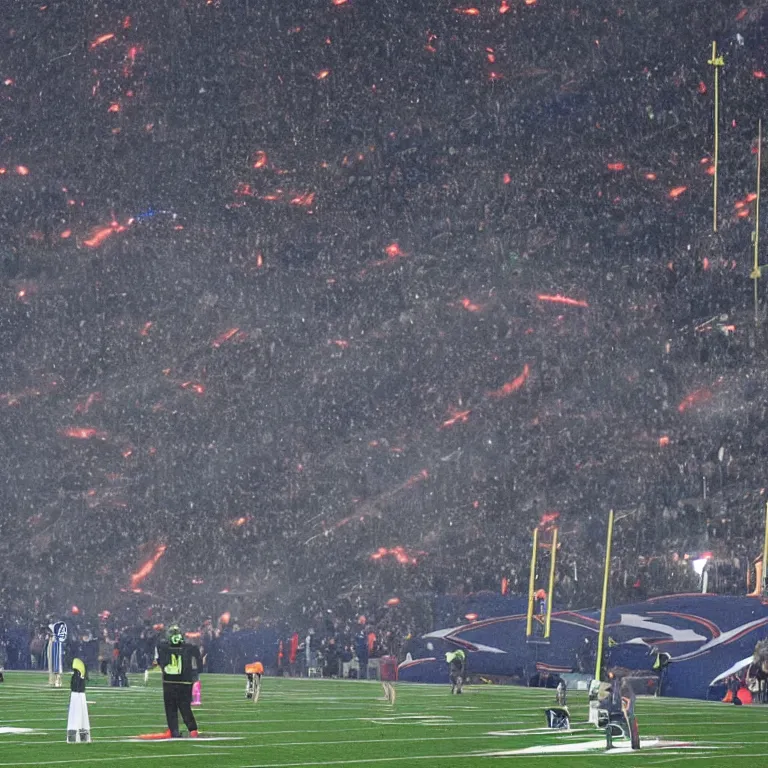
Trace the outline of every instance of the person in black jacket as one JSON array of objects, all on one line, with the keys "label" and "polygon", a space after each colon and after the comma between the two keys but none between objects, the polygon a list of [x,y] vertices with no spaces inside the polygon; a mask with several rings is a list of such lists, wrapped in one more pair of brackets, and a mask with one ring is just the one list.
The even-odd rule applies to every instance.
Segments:
[{"label": "person in black jacket", "polygon": [[197,724],[191,707],[192,695],[192,686],[202,668],[202,663],[198,646],[185,642],[179,626],[174,625],[169,628],[167,640],[157,644],[157,662],[162,672],[164,703],[168,729],[164,735],[168,738],[179,738],[179,712],[189,732],[190,737],[198,738]]}]

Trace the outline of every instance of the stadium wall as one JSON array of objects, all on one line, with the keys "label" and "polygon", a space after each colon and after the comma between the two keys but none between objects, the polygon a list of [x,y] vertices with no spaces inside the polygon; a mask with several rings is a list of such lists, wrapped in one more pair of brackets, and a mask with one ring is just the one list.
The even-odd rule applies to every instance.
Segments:
[{"label": "stadium wall", "polygon": [[[657,646],[673,656],[664,683],[664,695],[704,699],[711,695],[714,684],[731,670],[743,668],[751,658],[756,642],[768,636],[768,604],[757,598],[691,594],[656,598],[635,604],[618,606],[608,611],[605,636],[606,665],[651,672],[650,646]],[[448,681],[448,670],[444,659],[446,651],[464,648],[468,655],[468,671],[470,675],[504,676],[526,682],[538,672],[594,672],[599,610],[553,612],[550,642],[527,643],[525,635],[526,617],[523,599],[490,597],[486,600],[477,596],[468,601],[457,600],[451,608],[443,605],[436,615],[462,616],[477,614],[477,620],[433,631],[412,642],[409,648],[412,659],[399,665],[400,680],[437,683]]]}]

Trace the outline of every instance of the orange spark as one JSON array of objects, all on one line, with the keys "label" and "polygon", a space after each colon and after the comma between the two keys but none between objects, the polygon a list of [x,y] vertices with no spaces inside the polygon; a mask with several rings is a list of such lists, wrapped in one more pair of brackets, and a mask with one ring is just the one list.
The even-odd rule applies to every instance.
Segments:
[{"label": "orange spark", "polygon": [[453,10],[457,13],[470,16],[476,16],[480,15],[480,10],[474,7],[468,8],[456,8]]},{"label": "orange spark", "polygon": [[214,348],[218,348],[222,346],[225,342],[229,340],[239,332],[239,328],[231,328],[221,334],[215,339],[213,340],[212,345]]},{"label": "orange spark", "polygon": [[395,258],[403,255],[399,246],[396,242],[389,245],[385,248],[386,255],[391,258]]},{"label": "orange spark", "polygon": [[541,294],[536,296],[539,301],[562,304],[570,306],[587,308],[589,306],[587,302],[583,300],[579,300],[557,294],[558,295],[547,295]]},{"label": "orange spark", "polygon": [[76,413],[87,413],[92,405],[97,402],[102,402],[102,395],[98,392],[91,392],[83,403],[78,403],[73,411]]},{"label": "orange spark", "polygon": [[[422,555],[427,553],[420,551],[410,554],[403,546],[399,545],[391,548],[379,547],[376,552],[370,555],[370,560],[380,560],[387,556],[392,556],[399,564],[417,564],[417,558],[413,555]],[[395,600],[400,601],[395,598]]]},{"label": "orange spark", "polygon": [[526,363],[521,374],[511,381],[502,385],[499,389],[489,392],[489,396],[499,398],[507,396],[519,390],[524,385],[528,378],[530,373],[530,368],[528,363]]},{"label": "orange spark", "polygon": [[622,162],[616,162],[614,163],[608,163],[607,166],[608,170],[613,171],[621,171],[625,170],[625,164]]},{"label": "orange spark", "polygon": [[66,229],[60,233],[60,238],[63,239],[67,239],[72,236],[72,232],[70,229]]},{"label": "orange spark", "polygon": [[739,12],[735,18],[735,20],[739,21],[743,19],[747,14],[749,9],[745,8],[740,11]]},{"label": "orange spark", "polygon": [[315,78],[318,80],[322,80],[327,78],[329,75],[331,71],[329,70],[321,70],[315,74]]},{"label": "orange spark", "polygon": [[645,174],[645,178],[648,180],[653,181],[657,179],[657,175],[653,172],[649,172]]},{"label": "orange spark", "polygon": [[98,36],[90,45],[90,49],[92,50],[110,40],[116,37],[115,36],[114,33],[108,33]]},{"label": "orange spark", "polygon": [[470,299],[466,298],[463,298],[460,303],[467,311],[474,312],[478,312],[482,310],[482,306],[472,303]]},{"label": "orange spark", "polygon": [[120,105],[117,103],[112,103],[109,107],[107,111],[110,113],[116,113],[120,112]]},{"label": "orange spark", "polygon": [[551,512],[547,512],[542,515],[539,522],[538,527],[542,529],[552,527],[550,524],[557,520],[561,514],[557,511],[553,511]]},{"label": "orange spark", "polygon": [[157,547],[152,557],[143,564],[136,573],[132,574],[131,579],[131,589],[135,590],[138,586],[152,571],[155,566],[167,549],[166,545],[162,544]]},{"label": "orange spark", "polygon": [[298,195],[291,199],[290,202],[293,205],[308,207],[312,205],[314,201],[315,193],[311,192],[312,193],[306,193],[302,195]]},{"label": "orange spark", "polygon": [[507,13],[510,9],[510,7],[507,1],[508,0],[502,0],[502,2],[499,8],[499,14],[503,14]]},{"label": "orange spark", "polygon": [[241,527],[251,520],[250,516],[242,516],[230,522],[233,527]]},{"label": "orange spark", "polygon": [[83,241],[84,245],[91,248],[95,248],[99,246],[108,238],[113,234],[123,232],[126,230],[126,226],[121,225],[114,221],[109,226],[98,228],[93,231],[93,233],[89,239]]},{"label": "orange spark", "polygon": [[[228,625],[231,619],[231,615],[229,611],[225,611],[219,618],[219,623],[221,624]],[[229,591],[228,589],[227,592]]]},{"label": "orange spark", "polygon": [[394,606],[398,605],[400,603],[400,599],[396,597],[392,598],[391,598],[386,601],[386,605],[391,607]]},{"label": "orange spark", "polygon": [[766,78],[766,74],[764,71],[760,70],[755,70],[753,73],[754,77],[760,79],[764,79]]},{"label": "orange spark", "polygon": [[511,175],[507,172],[508,173],[504,173],[502,179],[504,184],[507,185],[511,183]]},{"label": "orange spark", "polygon": [[23,165],[18,165],[15,169],[16,173],[21,176],[25,176],[29,175],[29,168]]},{"label": "orange spark", "polygon": [[335,345],[343,349],[349,348],[349,341],[342,339],[335,339],[333,340],[329,340],[329,344]]},{"label": "orange spark", "polygon": [[403,484],[402,489],[413,487],[416,483],[428,478],[429,474],[426,469],[422,469],[420,472],[410,478]]},{"label": "orange spark", "polygon": [[710,265],[709,259],[705,256],[702,261],[702,267],[705,271],[709,269]]},{"label": "orange spark", "polygon": [[532,6],[536,4],[537,0],[525,0],[525,5],[530,6]]},{"label": "orange spark", "polygon": [[669,197],[673,199],[677,198],[681,195],[687,190],[687,186],[679,186],[671,189],[669,193]]},{"label": "orange spark", "polygon": [[757,194],[755,193],[749,193],[745,198],[745,202],[749,203],[757,199]]},{"label": "orange spark", "polygon": [[140,335],[145,337],[149,335],[149,331],[154,323],[151,321],[147,321],[144,325],[139,333],[140,333]]},{"label": "orange spark", "polygon": [[332,0],[332,5],[337,6],[343,5],[344,4],[348,2],[348,0]]},{"label": "orange spark", "polygon": [[670,443],[670,438],[665,435],[660,437],[658,441],[659,447],[665,447],[669,445]]},{"label": "orange spark", "polygon": [[682,400],[678,406],[678,411],[682,413],[691,407],[708,401],[712,398],[712,394],[710,390],[706,388],[702,388],[691,393]]},{"label": "orange spark", "polygon": [[443,422],[440,427],[440,429],[448,428],[459,422],[466,423],[472,410],[460,411],[450,407],[449,410],[451,417]]},{"label": "orange spark", "polygon": [[261,252],[258,252],[256,256],[256,264],[257,268],[259,268],[263,267],[263,256]]},{"label": "orange spark", "polygon": [[180,384],[183,389],[189,389],[199,395],[203,395],[205,392],[205,386],[200,383],[191,381],[187,381]]},{"label": "orange spark", "polygon": [[265,167],[267,165],[268,159],[266,152],[262,150],[260,150],[255,153],[253,168],[257,169]]},{"label": "orange spark", "polygon": [[78,439],[93,439],[91,438],[105,439],[108,435],[104,432],[91,427],[68,427],[59,431],[62,436]]}]

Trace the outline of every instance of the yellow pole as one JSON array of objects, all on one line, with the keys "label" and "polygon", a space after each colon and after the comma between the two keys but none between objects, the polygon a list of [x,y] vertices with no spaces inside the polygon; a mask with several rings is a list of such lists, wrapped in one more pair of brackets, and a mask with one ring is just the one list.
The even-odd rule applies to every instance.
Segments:
[{"label": "yellow pole", "polygon": [[529,580],[529,594],[527,618],[526,631],[526,637],[532,636],[532,628],[534,604],[535,576],[538,546],[538,527],[533,530],[533,546],[531,562],[531,568]]},{"label": "yellow pole", "polygon": [[712,41],[712,56],[708,63],[714,67],[714,150],[713,165],[714,169],[713,182],[713,231],[717,233],[717,209],[718,187],[719,155],[719,68],[724,66],[724,60],[722,56],[717,57],[716,41]]},{"label": "yellow pole", "polygon": [[762,570],[762,584],[755,586],[760,588],[760,593],[762,597],[766,597],[766,587],[768,583],[766,563],[768,560],[768,502],[766,502],[765,527],[763,551]]},{"label": "yellow pole", "polygon": [[557,553],[558,539],[558,529],[556,526],[553,531],[551,549],[549,579],[547,601],[547,610],[544,636],[546,640],[550,637],[552,608],[554,593],[555,569]]},{"label": "yellow pole", "polygon": [[761,147],[762,143],[761,124],[761,120],[758,121],[757,172],[755,216],[755,227],[752,236],[754,248],[753,265],[753,269],[750,276],[754,283],[754,300],[755,322],[759,322],[759,310],[758,281],[761,276],[761,268],[759,264],[759,218],[761,175]]},{"label": "yellow pole", "polygon": [[599,626],[598,645],[595,672],[595,679],[600,680],[602,660],[604,634],[610,571],[610,563],[614,518],[614,511],[610,509],[608,524],[608,528],[604,569],[604,574],[602,598],[601,611]]}]

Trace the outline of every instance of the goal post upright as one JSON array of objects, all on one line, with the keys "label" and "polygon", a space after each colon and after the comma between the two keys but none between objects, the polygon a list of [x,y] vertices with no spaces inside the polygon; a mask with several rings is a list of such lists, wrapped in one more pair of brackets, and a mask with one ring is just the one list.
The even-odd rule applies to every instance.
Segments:
[{"label": "goal post upright", "polygon": [[528,606],[526,628],[526,638],[532,637],[534,604],[535,598],[536,568],[538,549],[538,526],[533,531],[533,541],[529,582]]}]

